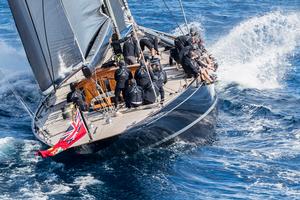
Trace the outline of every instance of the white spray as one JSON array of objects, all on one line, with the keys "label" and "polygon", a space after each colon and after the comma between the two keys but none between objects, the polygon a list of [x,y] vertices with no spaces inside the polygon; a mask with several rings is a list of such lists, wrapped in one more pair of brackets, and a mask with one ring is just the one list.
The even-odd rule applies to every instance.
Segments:
[{"label": "white spray", "polygon": [[286,73],[291,68],[289,63],[287,57],[293,53],[299,43],[300,35],[300,13],[294,13],[284,14],[278,11],[274,12],[271,12],[263,16],[251,18],[241,23],[230,31],[229,34],[222,38],[209,48],[212,53],[219,61],[219,79],[224,83],[228,83],[235,82],[244,87],[263,89],[272,89],[281,87]]}]

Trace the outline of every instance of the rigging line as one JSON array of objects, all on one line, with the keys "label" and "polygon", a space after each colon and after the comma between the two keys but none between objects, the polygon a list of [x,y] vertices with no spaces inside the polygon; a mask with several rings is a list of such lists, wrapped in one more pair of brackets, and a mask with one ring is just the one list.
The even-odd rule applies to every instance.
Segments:
[{"label": "rigging line", "polygon": [[158,96],[155,90],[155,88],[152,78],[150,74],[150,70],[149,70],[147,65],[146,67],[146,63],[144,55],[140,45],[140,43],[137,32],[136,29],[137,31],[137,26],[135,22],[133,20],[133,30],[134,36],[137,42],[138,49],[140,53],[141,58],[143,62],[144,65],[145,63],[145,67],[147,71],[148,77],[149,77],[153,92],[154,92],[156,101],[158,101]]},{"label": "rigging line", "polygon": [[35,23],[34,23],[32,15],[28,5],[27,0],[25,0],[25,5],[26,3],[27,10],[30,16],[31,21],[33,26],[33,28],[37,37],[38,42],[40,47],[43,58],[45,62],[47,71],[50,78],[53,86],[54,86],[54,81],[50,72],[50,70],[47,64],[46,57],[42,49],[41,41],[40,40],[37,30],[35,26]]},{"label": "rigging line", "polygon": [[[182,2],[182,0],[178,0],[180,5],[181,9],[185,22],[186,27],[188,32],[189,32],[189,28],[186,16]],[[190,36],[190,33],[189,34]]]},{"label": "rigging line", "polygon": [[6,78],[4,74],[0,68],[0,73],[2,78],[3,76],[3,80],[8,83],[9,88],[18,101],[20,101],[20,102],[25,110],[31,118],[33,121],[34,117],[35,119],[34,114],[29,107],[25,102],[23,99],[17,92],[14,88],[14,87]]},{"label": "rigging line", "polygon": [[[175,21],[175,18],[175,17],[167,4],[165,0],[163,0],[163,2],[165,6],[169,12],[172,18],[174,18]],[[177,26],[183,35],[185,35],[182,29],[176,20],[175,22]]]},{"label": "rigging line", "polygon": [[49,45],[47,32],[46,28],[45,15],[45,7],[44,0],[42,0],[42,4],[43,10],[42,8],[43,19],[44,33],[46,41],[46,45],[47,47],[48,53],[50,60],[51,69],[52,75],[51,80],[52,78],[52,82],[54,89],[55,92],[56,90],[56,88],[54,82],[55,77],[54,76],[54,70],[53,66],[52,57],[50,51]]},{"label": "rigging line", "polygon": [[[145,58],[142,50],[140,44],[137,32],[138,28],[138,26],[135,22],[131,14],[130,16],[128,12],[126,12],[126,14],[130,22],[132,22],[132,29],[134,36],[135,40],[136,39],[139,52],[142,60],[145,65],[146,65]],[[155,95],[156,103],[158,100],[158,95],[156,93],[154,84],[151,77],[150,72],[148,68],[148,66],[146,66],[147,73],[149,78],[150,78],[150,84],[151,82],[152,89]],[[127,5],[125,0],[123,0],[124,5],[126,10],[129,11],[129,9],[128,5]]]},{"label": "rigging line", "polygon": [[[95,83],[96,89],[99,94],[99,95],[93,98],[97,99],[95,100],[102,101],[102,99],[104,99],[103,101],[108,107],[109,108],[105,107],[104,108],[104,112],[107,112],[112,111],[111,106],[109,106],[109,102],[108,98],[109,98],[106,92],[104,92],[104,90],[102,88],[101,84],[102,83],[98,84],[98,78],[96,73],[96,69],[95,71],[95,75],[96,81],[92,76],[91,80]],[[101,95],[101,92],[104,97],[104,98],[101,99],[99,96],[103,97]]]}]

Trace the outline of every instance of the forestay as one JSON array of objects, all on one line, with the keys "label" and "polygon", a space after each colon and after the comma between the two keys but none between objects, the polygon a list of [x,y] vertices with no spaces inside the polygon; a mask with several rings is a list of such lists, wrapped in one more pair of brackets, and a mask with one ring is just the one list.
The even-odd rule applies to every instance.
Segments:
[{"label": "forestay", "polygon": [[54,86],[60,84],[71,72],[73,68],[81,62],[92,62],[97,56],[98,62],[101,58],[95,54],[104,50],[103,48],[107,47],[108,41],[103,39],[108,37],[111,33],[111,21],[107,15],[103,14],[102,6],[103,2],[99,0],[9,0],[9,4],[11,9],[28,59],[41,90],[45,93],[52,90]]}]

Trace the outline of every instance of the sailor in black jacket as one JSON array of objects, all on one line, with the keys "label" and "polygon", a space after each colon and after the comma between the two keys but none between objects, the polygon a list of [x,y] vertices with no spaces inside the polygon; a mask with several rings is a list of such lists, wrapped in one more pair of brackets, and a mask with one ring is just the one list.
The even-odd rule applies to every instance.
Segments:
[{"label": "sailor in black jacket", "polygon": [[138,59],[140,55],[139,50],[138,44],[132,33],[132,35],[126,41],[123,46],[123,53],[125,60],[125,62],[129,65],[136,64],[137,62],[137,57]]},{"label": "sailor in black jacket", "polygon": [[163,86],[167,83],[167,76],[166,72],[162,69],[159,59],[158,60],[154,60],[151,62],[151,66],[153,70],[154,78],[154,82],[158,89],[158,91],[160,95],[161,100],[161,104],[163,104],[164,100],[165,94]]},{"label": "sailor in black jacket", "polygon": [[[143,88],[144,90],[144,88],[149,86],[150,84],[151,86],[151,78],[153,81],[154,77],[152,70],[148,68],[148,71],[146,65],[142,62],[141,61],[140,66],[135,72],[135,73],[134,77],[137,82],[137,84]],[[148,73],[149,70],[149,75]]]},{"label": "sailor in black jacket", "polygon": [[126,96],[126,89],[128,88],[129,84],[129,82],[133,77],[131,72],[127,67],[124,61],[120,61],[119,64],[119,69],[116,70],[115,73],[116,88],[115,89],[115,106],[118,107],[119,99],[120,101],[120,95],[122,91],[123,100],[124,98],[126,105],[126,107],[130,107],[128,100]]},{"label": "sailor in black jacket", "polygon": [[[144,104],[151,104],[155,102],[158,91],[158,89],[155,83],[154,82],[154,75],[151,69],[149,67],[147,71],[147,68],[145,64],[141,62],[141,64],[139,68],[136,71],[134,76],[137,82],[137,84],[143,88],[143,94]],[[152,86],[151,81],[151,79],[153,84]]]},{"label": "sailor in black jacket", "polygon": [[154,38],[148,36],[147,38],[146,36],[140,40],[140,46],[142,51],[144,51],[146,46],[150,51],[151,52],[151,56],[159,55],[158,45],[159,43],[159,39],[158,37],[154,37]]},{"label": "sailor in black jacket", "polygon": [[127,91],[128,103],[129,101],[130,107],[137,107],[142,105],[143,103],[143,89],[139,86],[137,84],[135,79],[133,79],[132,78],[131,83]]}]

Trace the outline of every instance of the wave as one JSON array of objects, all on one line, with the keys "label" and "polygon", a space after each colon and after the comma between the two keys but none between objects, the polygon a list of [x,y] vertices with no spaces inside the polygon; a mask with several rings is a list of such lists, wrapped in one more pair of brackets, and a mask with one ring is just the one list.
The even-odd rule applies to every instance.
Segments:
[{"label": "wave", "polygon": [[283,81],[287,72],[292,68],[288,58],[295,50],[299,44],[300,34],[300,13],[285,13],[278,11],[268,13],[262,16],[257,16],[240,23],[240,24],[232,29],[229,33],[219,40],[209,48],[214,56],[217,58],[220,66],[219,71],[219,77],[222,82],[229,83],[235,82],[244,87],[262,89],[273,89],[283,87]]},{"label": "wave", "polygon": [[24,50],[21,48],[16,48],[10,45],[6,42],[4,40],[0,39],[0,58],[1,62],[0,64],[0,68],[5,70],[6,71],[19,70],[23,70],[27,68],[29,69],[28,67],[29,65],[28,64]]}]

